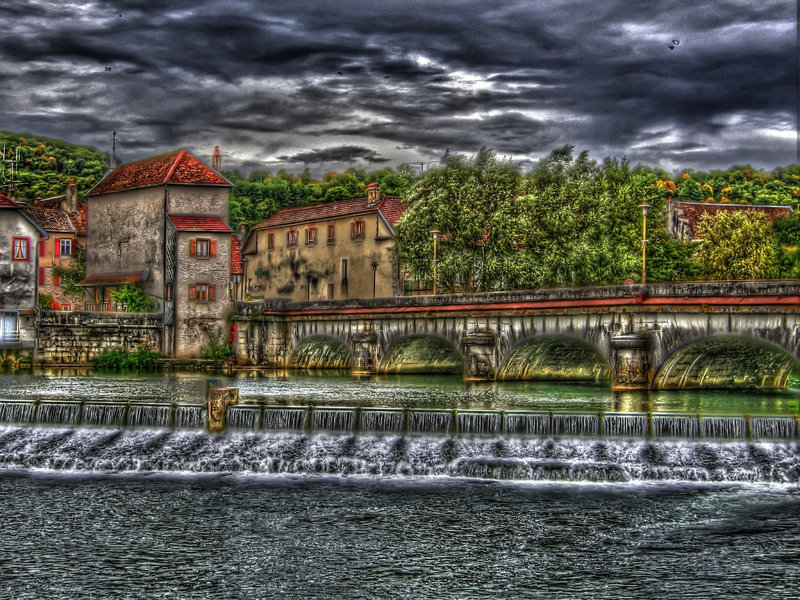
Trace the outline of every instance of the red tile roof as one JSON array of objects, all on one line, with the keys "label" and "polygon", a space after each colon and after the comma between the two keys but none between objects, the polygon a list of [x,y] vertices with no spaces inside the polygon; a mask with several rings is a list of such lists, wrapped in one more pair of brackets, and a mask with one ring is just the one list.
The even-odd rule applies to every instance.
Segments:
[{"label": "red tile roof", "polygon": [[680,216],[687,221],[694,239],[703,239],[698,227],[700,221],[703,216],[708,215],[712,216],[724,212],[729,212],[747,210],[752,210],[765,214],[770,222],[780,216],[787,216],[791,214],[792,208],[788,206],[762,205],[729,204],[713,203],[700,203],[676,202],[674,208]]},{"label": "red tile roof", "polygon": [[25,208],[28,213],[45,231],[63,233],[74,233],[74,230],[65,212],[58,208],[43,207],[38,204],[36,205],[29,205]]},{"label": "red tile roof", "polygon": [[20,205],[6,196],[0,192],[0,208],[19,208]]},{"label": "red tile roof", "polygon": [[235,235],[231,235],[231,244],[230,273],[233,275],[243,275],[243,267],[241,251],[241,246],[238,237]]},{"label": "red tile roof", "polygon": [[254,226],[253,229],[265,229],[287,225],[338,218],[380,211],[391,226],[402,216],[404,209],[400,197],[392,196],[384,196],[380,202],[370,207],[367,198],[358,198],[295,208],[282,209],[269,218]]},{"label": "red tile roof", "polygon": [[69,219],[78,236],[87,236],[88,214],[88,207],[85,203],[78,206],[78,212],[68,214]]},{"label": "red tile roof", "polygon": [[181,184],[222,186],[231,187],[231,183],[225,178],[209,167],[203,164],[200,160],[184,149],[171,152],[117,167],[103,178],[86,196],[92,196],[146,187],[168,184]]},{"label": "red tile roof", "polygon": [[181,215],[169,214],[168,217],[178,231],[222,232],[232,232],[231,228],[217,217],[193,215]]},{"label": "red tile roof", "polygon": [[141,283],[147,280],[149,275],[148,271],[141,271],[137,272],[118,273],[106,274],[101,274],[89,276],[74,285],[84,287],[108,286],[121,285],[125,283],[130,283],[134,284]]}]

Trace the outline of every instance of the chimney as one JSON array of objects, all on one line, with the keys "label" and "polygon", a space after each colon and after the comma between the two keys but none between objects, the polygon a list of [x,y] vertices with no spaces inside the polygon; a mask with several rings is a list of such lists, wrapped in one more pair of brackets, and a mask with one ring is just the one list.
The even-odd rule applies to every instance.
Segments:
[{"label": "chimney", "polygon": [[367,185],[367,195],[368,205],[373,205],[378,203],[381,199],[380,185],[376,181]]},{"label": "chimney", "polygon": [[215,171],[220,172],[221,170],[221,156],[218,145],[214,147],[214,152],[212,158],[212,167]]},{"label": "chimney", "polygon": [[241,244],[242,242],[243,244],[245,237],[245,232],[246,230],[245,225],[242,224],[240,227],[240,232],[238,238]]},{"label": "chimney", "polygon": [[78,204],[77,187],[74,178],[70,178],[67,186],[63,210],[69,214],[78,213]]}]

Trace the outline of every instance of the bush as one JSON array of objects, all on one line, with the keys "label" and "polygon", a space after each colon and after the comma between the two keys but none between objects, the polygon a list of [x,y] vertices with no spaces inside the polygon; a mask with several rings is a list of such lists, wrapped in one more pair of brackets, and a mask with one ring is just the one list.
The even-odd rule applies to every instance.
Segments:
[{"label": "bush", "polygon": [[234,350],[232,345],[228,345],[214,341],[210,341],[208,345],[204,347],[201,353],[201,357],[204,359],[222,363],[232,359],[234,355]]},{"label": "bush", "polygon": [[54,299],[52,295],[46,294],[38,294],[38,306],[40,310],[51,310],[51,304]]},{"label": "bush", "polygon": [[115,349],[104,353],[100,355],[93,360],[96,368],[110,370],[122,370],[153,371],[158,369],[161,356],[146,345],[142,345],[136,351],[132,353],[124,349]]},{"label": "bush", "polygon": [[141,289],[129,283],[125,283],[120,289],[111,292],[111,296],[114,301],[125,305],[128,311],[134,313],[150,313],[156,311],[156,302],[152,299]]}]

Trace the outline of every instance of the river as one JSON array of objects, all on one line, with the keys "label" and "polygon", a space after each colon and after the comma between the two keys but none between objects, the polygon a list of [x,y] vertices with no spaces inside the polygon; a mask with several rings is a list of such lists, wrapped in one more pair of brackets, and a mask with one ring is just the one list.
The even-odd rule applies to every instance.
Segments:
[{"label": "river", "polygon": [[[200,431],[45,427],[0,425],[0,597],[17,598],[639,598],[800,598],[800,449],[795,441],[625,440],[318,433],[234,432],[213,436]],[[357,379],[344,376],[262,376],[219,377],[221,384],[238,386],[245,401],[275,404],[474,409],[797,414],[797,393],[680,392],[615,394],[603,386],[521,383],[469,385],[450,378],[400,377]],[[200,402],[207,378],[199,374],[102,375],[63,371],[36,375],[0,375],[0,401],[41,400]]]}]

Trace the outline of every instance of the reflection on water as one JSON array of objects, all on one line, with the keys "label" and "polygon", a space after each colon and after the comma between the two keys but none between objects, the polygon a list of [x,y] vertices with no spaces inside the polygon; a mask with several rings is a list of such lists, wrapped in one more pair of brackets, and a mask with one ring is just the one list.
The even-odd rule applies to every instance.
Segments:
[{"label": "reflection on water", "polygon": [[458,376],[433,375],[381,376],[355,378],[345,374],[323,374],[259,372],[240,373],[235,376],[209,375],[204,373],[100,374],[85,370],[63,369],[34,374],[0,374],[0,400],[69,400],[198,403],[203,401],[207,379],[216,378],[220,385],[238,387],[244,402],[293,405],[377,406],[400,408],[462,408],[508,410],[559,410],[622,412],[669,412],[715,414],[797,414],[800,410],[800,400],[797,391],[770,392],[703,391],[611,392],[606,384],[531,382],[464,383]]}]

